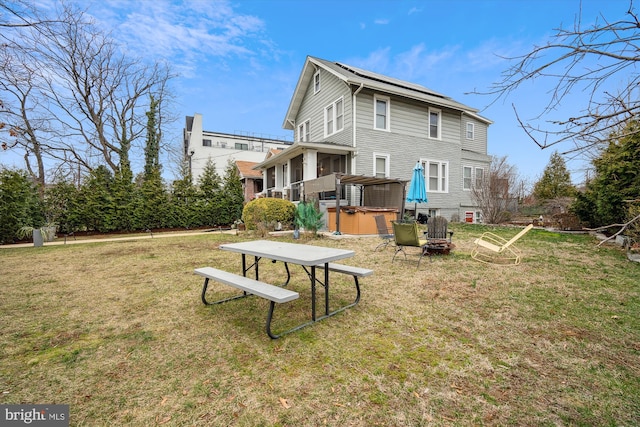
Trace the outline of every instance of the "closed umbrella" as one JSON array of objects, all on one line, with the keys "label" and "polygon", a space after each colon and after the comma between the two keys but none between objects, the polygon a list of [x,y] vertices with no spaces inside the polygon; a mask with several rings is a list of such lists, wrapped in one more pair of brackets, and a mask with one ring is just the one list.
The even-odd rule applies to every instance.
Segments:
[{"label": "closed umbrella", "polygon": [[414,212],[414,216],[417,220],[417,203],[425,203],[428,201],[427,197],[425,181],[424,174],[424,169],[419,161],[418,161],[416,165],[413,169],[413,173],[406,199],[407,202],[411,203],[411,202],[415,203]]}]

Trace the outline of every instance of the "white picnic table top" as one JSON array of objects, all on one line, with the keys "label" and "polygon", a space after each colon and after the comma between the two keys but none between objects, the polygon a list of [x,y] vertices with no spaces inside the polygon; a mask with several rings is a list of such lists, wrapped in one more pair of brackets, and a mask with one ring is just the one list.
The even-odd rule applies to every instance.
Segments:
[{"label": "white picnic table top", "polygon": [[314,266],[352,257],[356,254],[353,250],[349,250],[310,245],[267,240],[257,240],[219,245],[221,250],[229,251],[247,255],[261,257],[293,264],[297,264],[307,266]]}]

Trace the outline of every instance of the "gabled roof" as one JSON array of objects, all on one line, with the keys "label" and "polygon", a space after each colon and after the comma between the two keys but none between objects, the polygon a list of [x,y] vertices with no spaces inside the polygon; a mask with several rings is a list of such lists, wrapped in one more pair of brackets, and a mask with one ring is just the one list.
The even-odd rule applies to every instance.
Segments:
[{"label": "gabled roof", "polygon": [[386,76],[341,63],[328,61],[318,58],[308,56],[306,60],[293,95],[282,128],[293,130],[293,122],[302,103],[307,87],[312,83],[313,77],[318,68],[324,69],[351,86],[367,88],[383,93],[418,100],[436,106],[445,107],[469,114],[486,123],[492,123],[491,121],[477,114],[478,110],[460,103],[446,96],[420,85]]},{"label": "gabled roof", "polygon": [[262,179],[262,172],[253,169],[256,164],[258,163],[254,162],[240,160],[236,160],[235,162],[239,172],[241,179]]}]

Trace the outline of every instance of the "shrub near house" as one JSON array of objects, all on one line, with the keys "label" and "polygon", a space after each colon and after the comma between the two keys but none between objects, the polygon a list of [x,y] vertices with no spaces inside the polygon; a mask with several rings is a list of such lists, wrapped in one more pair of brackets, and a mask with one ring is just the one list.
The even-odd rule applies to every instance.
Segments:
[{"label": "shrub near house", "polygon": [[243,210],[242,219],[248,230],[256,230],[259,225],[273,229],[278,222],[285,226],[293,223],[295,217],[296,207],[292,202],[283,199],[269,198],[258,198],[246,204]]}]

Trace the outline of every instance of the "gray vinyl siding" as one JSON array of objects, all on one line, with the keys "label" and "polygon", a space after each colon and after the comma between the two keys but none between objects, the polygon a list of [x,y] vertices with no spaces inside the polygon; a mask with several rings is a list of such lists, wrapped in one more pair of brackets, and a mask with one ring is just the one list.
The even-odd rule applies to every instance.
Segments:
[{"label": "gray vinyl siding", "polygon": [[[297,139],[297,126],[306,120],[310,120],[310,142],[321,142],[325,141],[345,145],[351,145],[352,136],[351,131],[352,101],[350,92],[347,86],[334,76],[321,68],[320,72],[321,88],[319,92],[314,94],[314,89],[313,84],[308,86],[299,112],[296,118],[296,141]],[[333,103],[341,97],[343,100],[343,119],[344,127],[342,131],[333,134],[325,139],[324,130],[324,111],[327,106]]]},{"label": "gray vinyl siding", "polygon": [[[390,97],[390,131],[374,129],[374,93],[365,91],[357,96],[357,111],[356,115],[357,125],[357,141],[356,174],[373,175],[373,163],[374,153],[388,154],[390,158],[390,177],[410,180],[413,168],[417,161],[431,160],[448,162],[448,191],[444,193],[436,192],[428,192],[428,203],[418,205],[418,212],[426,213],[428,209],[438,209],[439,213],[449,219],[456,218],[463,218],[464,208],[473,205],[469,192],[463,190],[462,175],[462,165],[470,162],[473,167],[488,167],[488,159],[487,154],[482,154],[481,145],[471,146],[471,149],[478,149],[479,153],[467,153],[463,162],[463,138],[462,127],[467,125],[459,112],[433,106],[441,115],[441,139],[428,138],[428,118],[429,106],[416,102]],[[486,124],[475,122],[476,139],[482,134],[486,139]],[[406,209],[414,209],[408,205]]]},{"label": "gray vinyl siding", "polygon": [[[487,153],[487,134],[488,126],[484,123],[462,114],[461,123],[460,122],[461,127],[460,131],[462,144],[462,149],[472,151],[479,153]],[[466,127],[469,122],[474,124],[474,138],[470,140],[466,138]]]}]

